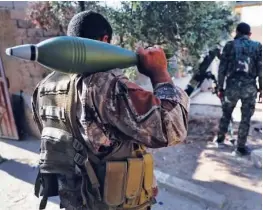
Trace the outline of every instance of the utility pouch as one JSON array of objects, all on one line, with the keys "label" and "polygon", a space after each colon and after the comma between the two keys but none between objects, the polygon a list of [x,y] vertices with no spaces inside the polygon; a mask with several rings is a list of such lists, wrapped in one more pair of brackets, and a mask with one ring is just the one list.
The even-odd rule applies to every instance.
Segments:
[{"label": "utility pouch", "polygon": [[35,183],[35,194],[37,197],[42,196],[43,196],[40,203],[39,209],[45,209],[47,202],[48,197],[58,196],[58,186],[57,175],[55,174],[43,174],[39,172]]},{"label": "utility pouch", "polygon": [[138,204],[142,187],[144,171],[144,163],[142,158],[132,158],[128,159],[128,170],[127,181],[126,194],[126,198],[127,200],[125,205],[124,206],[125,208],[132,207]]},{"label": "utility pouch", "polygon": [[148,153],[144,155],[143,156],[145,170],[144,177],[144,183],[143,187],[146,192],[146,196],[149,200],[153,195],[153,189],[154,171],[154,167],[153,156],[150,154]]},{"label": "utility pouch", "polygon": [[127,162],[125,161],[108,161],[110,162],[106,162],[106,170],[104,186],[104,191],[103,195],[104,201],[108,206],[112,207],[116,207],[124,203],[125,199],[125,193],[127,178]]},{"label": "utility pouch", "polygon": [[43,174],[39,172],[39,173],[36,180],[35,187],[35,194],[38,198],[38,196],[43,196],[45,195],[49,197],[56,196],[58,195],[58,185],[57,178],[56,174]]}]

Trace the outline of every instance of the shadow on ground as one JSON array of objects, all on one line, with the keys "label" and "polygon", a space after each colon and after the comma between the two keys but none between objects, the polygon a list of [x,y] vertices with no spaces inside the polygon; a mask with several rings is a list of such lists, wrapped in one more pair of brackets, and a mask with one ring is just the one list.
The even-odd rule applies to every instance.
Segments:
[{"label": "shadow on ground", "polygon": [[[27,150],[31,152],[33,152],[37,154],[39,154],[40,144],[40,140],[36,140],[36,139],[31,137],[26,140],[22,140],[18,141],[14,140],[1,139],[1,141],[5,143],[22,149]],[[39,143],[36,143],[37,142]]]},{"label": "shadow on ground", "polygon": [[237,176],[242,177],[257,183],[261,182],[262,178],[261,174],[261,170],[255,167],[250,157],[237,157],[228,152],[232,150],[227,151],[227,149],[219,151],[218,153],[216,149],[209,149],[214,151],[205,153],[206,157],[227,169],[228,172],[235,176]]},{"label": "shadow on ground", "polygon": [[[22,181],[27,183],[31,185],[30,195],[32,196],[34,195],[34,191],[33,189],[35,182],[36,176],[37,178],[38,169],[37,167],[31,166],[29,164],[18,162],[14,160],[7,160],[1,164],[0,165],[0,171],[7,173],[10,176],[16,179],[22,180]],[[50,200],[49,201],[55,204],[59,204],[59,198],[57,197],[52,197],[48,199]],[[22,189],[18,189],[22,191],[24,190]],[[36,202],[40,202],[40,198],[39,200]],[[4,185],[5,184],[2,185],[5,189]],[[35,198],[36,200],[38,199],[36,198]]]},{"label": "shadow on ground", "polygon": [[3,171],[16,178],[24,181],[31,184],[35,184],[34,183],[38,170],[36,167],[28,165],[28,164],[15,161],[16,160],[6,160],[6,162],[2,163],[0,166],[0,170]]}]

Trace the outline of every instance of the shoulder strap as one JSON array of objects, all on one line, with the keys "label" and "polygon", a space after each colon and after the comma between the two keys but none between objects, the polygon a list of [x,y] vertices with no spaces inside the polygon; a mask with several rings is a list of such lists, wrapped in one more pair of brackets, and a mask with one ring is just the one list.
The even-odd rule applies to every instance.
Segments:
[{"label": "shoulder strap", "polygon": [[38,109],[37,106],[38,91],[38,87],[37,87],[34,92],[32,98],[32,106],[33,118],[38,127],[38,128],[40,132],[41,133],[43,129],[43,126],[40,120],[39,121],[39,117],[37,109]]},{"label": "shoulder strap", "polygon": [[[80,142],[85,143],[76,122],[76,114],[78,98],[77,89],[77,85],[80,78],[80,76],[78,79],[78,75],[74,74],[75,75],[71,75],[70,89],[68,100],[66,105],[66,109],[67,113],[70,113],[69,120],[70,123],[72,128],[72,132],[73,136],[80,141]],[[84,166],[87,174],[91,183],[93,189],[96,194],[97,199],[101,201],[101,197],[99,189],[100,188],[100,184],[92,165],[91,164],[89,160],[90,159],[96,164],[100,164],[100,160],[86,147],[83,148],[88,157],[87,158],[84,162]]]},{"label": "shoulder strap", "polygon": [[[84,143],[85,143],[78,127],[76,120],[77,112],[76,114],[77,108],[78,99],[77,88],[78,82],[80,81],[81,77],[75,74],[71,76],[71,80],[72,80],[70,89],[71,91],[69,94],[68,101],[66,107],[67,113],[70,113],[70,118],[69,120],[72,128],[72,132],[75,137]],[[91,151],[87,150],[89,157],[95,164],[99,164],[100,163],[100,159],[94,155]]]}]

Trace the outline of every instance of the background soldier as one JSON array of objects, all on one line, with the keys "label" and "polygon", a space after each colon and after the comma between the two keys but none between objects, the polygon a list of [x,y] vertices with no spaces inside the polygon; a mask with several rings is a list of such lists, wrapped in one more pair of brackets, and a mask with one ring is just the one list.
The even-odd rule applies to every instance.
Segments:
[{"label": "background soldier", "polygon": [[[163,50],[157,47],[145,49],[141,48],[137,51],[140,58],[139,72],[150,77],[155,93],[146,91],[130,81],[120,71],[115,70],[87,75],[71,75],[58,72],[53,72],[40,82],[33,95],[33,108],[35,119],[42,133],[40,163],[40,171],[36,181],[35,190],[36,195],[42,194],[43,198],[39,208],[44,209],[48,197],[56,195],[60,196],[62,206],[68,210],[80,210],[139,209],[143,210],[150,209],[156,195],[154,188],[153,159],[152,155],[147,152],[145,147],[156,148],[171,146],[183,141],[187,134],[188,112],[189,104],[188,97],[184,91],[174,85],[167,70],[167,61]],[[92,12],[83,12],[74,16],[69,24],[67,35],[98,40],[110,43],[112,36],[112,29],[109,23],[102,15]],[[43,190],[39,191],[42,184]]]},{"label": "background soldier", "polygon": [[[241,100],[242,106],[241,108],[242,118],[239,126],[236,153],[240,155],[246,155],[250,154],[250,151],[246,144],[248,134],[250,125],[250,120],[254,112],[257,95],[257,92],[262,92],[262,46],[260,43],[250,40],[250,36],[251,34],[249,25],[245,23],[240,23],[236,29],[236,36],[233,41],[229,41],[225,46],[222,54],[219,68],[218,79],[219,92],[218,95],[222,99],[224,96],[223,109],[223,115],[220,122],[218,137],[216,142],[219,147],[224,145],[223,143],[233,111],[239,99]],[[259,80],[259,88],[257,88],[256,81],[257,76]],[[225,90],[223,89],[225,80],[226,78],[226,86]]]}]

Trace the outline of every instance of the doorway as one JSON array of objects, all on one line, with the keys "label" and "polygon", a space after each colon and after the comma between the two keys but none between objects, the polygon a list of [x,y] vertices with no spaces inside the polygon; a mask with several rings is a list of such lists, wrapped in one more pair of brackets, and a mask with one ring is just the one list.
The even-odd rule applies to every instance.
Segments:
[{"label": "doorway", "polygon": [[8,87],[8,82],[5,74],[3,65],[1,57],[0,58],[0,138],[10,139],[19,140],[17,129],[15,122],[12,108],[11,103]]}]

